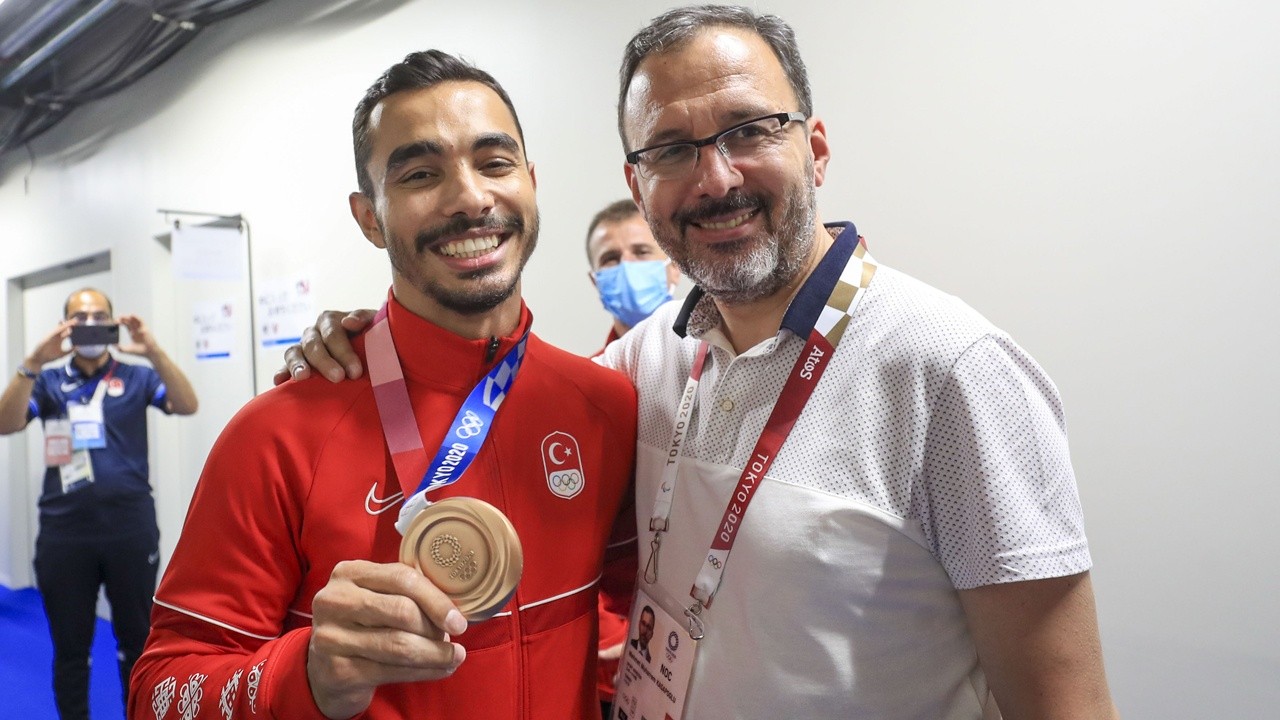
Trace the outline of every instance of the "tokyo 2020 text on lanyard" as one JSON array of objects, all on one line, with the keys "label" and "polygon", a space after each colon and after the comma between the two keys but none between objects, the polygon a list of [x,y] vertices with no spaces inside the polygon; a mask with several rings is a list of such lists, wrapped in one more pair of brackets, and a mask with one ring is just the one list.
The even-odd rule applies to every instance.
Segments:
[{"label": "tokyo 2020 text on lanyard", "polygon": [[[700,616],[703,608],[710,607],[719,588],[727,562],[747,510],[758,488],[828,365],[857,305],[875,272],[875,266],[859,241],[829,295],[818,316],[738,480],[690,592],[694,602],[685,610],[690,636],[701,640],[704,629]],[[696,393],[709,351],[709,343],[702,341],[697,349],[692,369],[678,405],[666,462],[651,513],[650,529],[653,533],[649,558],[644,569],[644,580],[651,585],[657,582],[659,552],[663,533],[669,529],[671,506],[677,481],[681,452],[696,399]]]},{"label": "tokyo 2020 text on lanyard", "polygon": [[[391,334],[387,307],[384,303],[367,335],[366,344],[370,377],[383,430],[405,501],[396,524],[397,529],[404,535],[417,512],[431,503],[426,498],[427,493],[456,482],[472,463],[488,435],[497,411],[512,386],[522,364],[528,337],[527,329],[512,349],[486,374],[469,394],[453,420],[435,457],[427,465],[425,448],[415,420],[403,374]],[[425,464],[427,469],[414,490],[414,477]]]}]

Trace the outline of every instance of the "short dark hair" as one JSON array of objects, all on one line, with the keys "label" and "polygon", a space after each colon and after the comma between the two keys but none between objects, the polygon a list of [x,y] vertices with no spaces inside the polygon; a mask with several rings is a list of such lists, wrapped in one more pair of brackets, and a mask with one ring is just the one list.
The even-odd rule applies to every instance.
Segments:
[{"label": "short dark hair", "polygon": [[590,247],[590,240],[596,228],[603,223],[616,223],[639,215],[639,209],[631,198],[614,201],[598,212],[591,221],[587,230],[586,239],[586,248],[589,264],[593,262]]},{"label": "short dark hair", "polygon": [[64,319],[69,318],[69,310],[70,300],[79,294],[86,292],[91,292],[96,293],[103,297],[106,301],[109,315],[114,316],[113,306],[110,298],[106,293],[95,287],[87,286],[76,290],[69,294],[64,301]]},{"label": "short dark hair", "polygon": [[359,190],[372,197],[374,188],[366,170],[372,151],[370,135],[370,116],[375,106],[389,95],[406,90],[426,89],[445,82],[476,82],[486,86],[495,92],[508,108],[515,123],[521,145],[525,146],[522,127],[511,99],[502,86],[488,73],[461,59],[439,50],[434,49],[411,53],[401,62],[390,67],[372,84],[356,107],[352,125],[354,151]]},{"label": "short dark hair", "polygon": [[672,9],[655,18],[632,38],[626,47],[620,71],[620,87],[618,105],[618,129],[625,148],[627,144],[624,123],[626,97],[633,77],[640,63],[649,56],[678,50],[689,42],[702,30],[713,27],[741,28],[755,33],[767,43],[777,57],[799,103],[799,110],[807,116],[812,116],[812,97],[806,68],[800,54],[793,29],[784,21],[775,15],[763,14],[758,15],[746,7],[726,5],[698,5]]}]

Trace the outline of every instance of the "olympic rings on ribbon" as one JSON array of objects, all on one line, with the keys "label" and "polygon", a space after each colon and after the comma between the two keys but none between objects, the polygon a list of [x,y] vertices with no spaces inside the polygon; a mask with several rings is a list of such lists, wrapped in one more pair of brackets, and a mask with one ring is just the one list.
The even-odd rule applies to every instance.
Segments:
[{"label": "olympic rings on ribbon", "polygon": [[466,410],[464,415],[455,433],[459,438],[471,438],[477,436],[483,428],[484,424],[480,417],[470,410]]}]

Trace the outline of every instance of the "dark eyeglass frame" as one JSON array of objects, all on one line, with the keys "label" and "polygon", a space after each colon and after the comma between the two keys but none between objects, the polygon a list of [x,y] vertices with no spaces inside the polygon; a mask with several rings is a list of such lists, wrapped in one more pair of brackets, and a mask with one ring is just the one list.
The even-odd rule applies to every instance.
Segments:
[{"label": "dark eyeglass frame", "polygon": [[750,119],[734,125],[702,139],[675,141],[650,146],[627,153],[625,157],[627,163],[638,167],[641,155],[649,151],[676,146],[689,145],[695,148],[695,163],[699,157],[701,148],[710,145],[717,144],[722,137],[761,120],[776,119],[780,122],[779,130],[783,129],[791,122],[802,122],[808,119],[802,112],[782,112],[770,114]]}]

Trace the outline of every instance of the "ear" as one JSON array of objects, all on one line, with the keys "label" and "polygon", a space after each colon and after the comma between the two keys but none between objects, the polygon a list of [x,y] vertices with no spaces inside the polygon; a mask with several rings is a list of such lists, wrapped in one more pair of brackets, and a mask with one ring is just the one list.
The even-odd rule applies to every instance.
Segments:
[{"label": "ear", "polygon": [[623,166],[625,179],[631,191],[633,200],[644,218],[648,220],[647,210],[639,189],[639,178],[635,171],[635,168],[629,163],[624,162]]},{"label": "ear", "polygon": [[669,261],[666,270],[668,282],[669,285],[674,286],[678,285],[682,275],[680,270],[674,261]]},{"label": "ear", "polygon": [[825,173],[830,157],[830,149],[825,132],[825,126],[822,120],[816,117],[809,120],[809,144],[813,156],[814,176],[815,187],[821,187],[825,179]]},{"label": "ear", "polygon": [[595,287],[598,291],[598,285],[593,271],[589,270],[587,273],[588,277],[592,284],[594,289]]},{"label": "ear", "polygon": [[537,181],[536,176],[535,167],[534,163],[526,161],[531,182],[531,184],[536,192],[537,185]]},{"label": "ear", "polygon": [[349,204],[352,215],[364,235],[370,243],[379,248],[386,249],[386,242],[378,220],[372,199],[360,192],[352,192],[349,196]]}]

